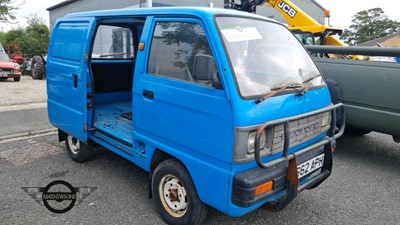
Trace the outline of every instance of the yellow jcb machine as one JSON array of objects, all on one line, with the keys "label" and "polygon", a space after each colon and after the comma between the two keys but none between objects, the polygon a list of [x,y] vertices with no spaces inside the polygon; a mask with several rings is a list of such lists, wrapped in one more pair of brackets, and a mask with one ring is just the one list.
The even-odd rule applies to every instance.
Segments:
[{"label": "yellow jcb machine", "polygon": [[[341,35],[343,29],[331,27],[328,21],[328,25],[324,25],[319,23],[305,12],[289,0],[241,0],[239,5],[235,0],[231,0],[229,7],[237,10],[250,12],[251,13],[256,13],[256,7],[262,5],[266,4],[271,7],[274,8],[280,12],[287,22],[289,27],[300,41],[301,41],[306,45],[323,45],[346,46],[346,44],[335,36],[336,34]],[[325,18],[329,21],[330,16],[329,11],[326,10],[324,14],[325,14]],[[362,59],[362,56],[352,56],[353,59]]]}]

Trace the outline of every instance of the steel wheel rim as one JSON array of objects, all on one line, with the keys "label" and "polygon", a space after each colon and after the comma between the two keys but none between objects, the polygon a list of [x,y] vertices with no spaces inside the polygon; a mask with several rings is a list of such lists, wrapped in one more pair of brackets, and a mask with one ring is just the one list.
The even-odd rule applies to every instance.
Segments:
[{"label": "steel wheel rim", "polygon": [[185,188],[180,180],[176,177],[170,174],[163,176],[159,185],[159,193],[162,205],[167,212],[172,216],[176,218],[182,217],[186,214],[188,207],[188,197]]},{"label": "steel wheel rim", "polygon": [[68,144],[72,153],[74,154],[78,154],[80,149],[80,141],[74,137],[70,136],[68,136]]}]

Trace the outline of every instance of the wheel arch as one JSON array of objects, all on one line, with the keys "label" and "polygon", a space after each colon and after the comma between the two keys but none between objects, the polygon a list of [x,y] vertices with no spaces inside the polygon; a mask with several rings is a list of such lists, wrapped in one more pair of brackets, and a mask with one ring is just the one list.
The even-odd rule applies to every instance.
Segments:
[{"label": "wheel arch", "polygon": [[[330,94],[332,103],[336,104],[338,103],[342,103],[343,101],[341,88],[337,82],[333,79],[331,78],[327,78],[326,80],[327,84]],[[344,122],[345,122],[343,117],[342,119],[342,112],[340,112],[344,109],[341,109],[341,108],[336,111],[336,118],[337,124],[341,124]]]},{"label": "wheel arch", "polygon": [[151,174],[155,169],[161,162],[166,160],[169,159],[175,159],[180,162],[184,165],[184,163],[182,161],[160,149],[156,148],[151,161],[150,168]]},{"label": "wheel arch", "polygon": [[152,177],[155,169],[162,161],[169,159],[174,159],[181,163],[188,173],[193,183],[199,198],[203,203],[224,212],[227,212],[228,207],[227,203],[230,198],[229,191],[230,193],[231,177],[229,164],[224,164],[211,158],[205,158],[195,153],[188,154],[188,151],[179,151],[167,148],[166,150],[156,147],[150,163],[149,178],[148,182],[149,186],[149,198],[153,197],[151,193]]},{"label": "wheel arch", "polygon": [[187,162],[191,159],[182,159],[172,155],[161,149],[157,148],[156,148],[151,160],[149,178],[149,198],[153,197],[152,196],[152,179],[154,171],[158,165],[164,161],[171,159],[175,160],[179,163],[185,168],[191,179],[198,194],[200,199],[203,201],[203,200],[200,195],[200,194],[196,180],[193,175],[193,173],[191,170],[190,166],[186,165],[190,163],[191,162]]},{"label": "wheel arch", "polygon": [[189,170],[183,162],[183,161],[158,148],[156,148],[151,160],[150,166],[150,170],[148,182],[149,192],[149,198],[152,198],[152,179],[154,171],[159,164],[164,161],[170,159],[174,159],[183,165],[186,169],[191,177],[192,177]]}]

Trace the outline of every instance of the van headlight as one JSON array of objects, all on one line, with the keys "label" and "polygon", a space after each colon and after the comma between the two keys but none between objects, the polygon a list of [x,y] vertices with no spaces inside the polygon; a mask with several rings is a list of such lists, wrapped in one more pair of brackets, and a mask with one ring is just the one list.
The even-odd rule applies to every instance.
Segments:
[{"label": "van headlight", "polygon": [[[252,131],[254,132],[250,132],[248,136],[247,149],[247,153],[250,154],[254,153],[255,149],[255,143],[256,131]],[[265,130],[261,133],[260,138],[260,150],[264,149],[266,145],[267,139],[266,131]]]},{"label": "van headlight", "polygon": [[331,113],[329,112],[324,112],[322,115],[322,119],[321,126],[322,128],[328,125],[330,125],[331,117]]},{"label": "van headlight", "polygon": [[[234,155],[234,161],[237,163],[242,162],[246,162],[254,159],[255,145],[256,129],[259,127],[254,126],[252,127],[240,128],[236,128],[235,132]],[[273,138],[273,129],[265,129],[259,137],[260,143],[260,155],[263,157],[269,155],[271,155]]]}]

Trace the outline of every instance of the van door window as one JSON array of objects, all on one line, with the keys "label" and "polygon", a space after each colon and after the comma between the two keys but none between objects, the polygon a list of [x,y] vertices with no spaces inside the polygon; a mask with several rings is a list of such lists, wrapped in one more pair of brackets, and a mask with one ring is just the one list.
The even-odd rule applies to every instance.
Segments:
[{"label": "van door window", "polygon": [[[98,26],[92,49],[91,71],[92,71],[95,92],[96,94],[105,93],[125,92],[127,97],[132,92],[133,80],[135,52],[135,45],[137,39],[136,28],[133,23],[115,23],[112,25],[103,24]],[[97,99],[102,99],[98,96],[97,94]],[[127,28],[129,25],[131,29]]]},{"label": "van door window", "polygon": [[[194,76],[194,71],[195,57],[201,55],[211,58],[212,56],[211,50],[203,28],[199,24],[188,22],[157,22],[154,30],[150,53],[149,62],[147,70],[148,74],[156,75],[189,82],[210,86],[212,86],[212,80],[201,80]],[[214,60],[212,67],[216,68]]]},{"label": "van door window", "polygon": [[116,26],[100,25],[98,29],[93,47],[92,58],[97,59],[132,59],[135,57],[134,52],[135,54],[134,47],[134,39],[132,35],[132,31],[130,29]]}]

